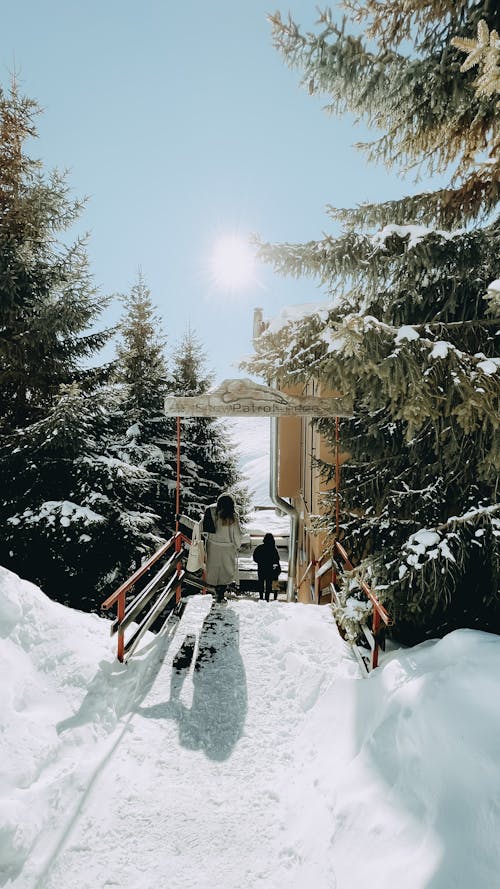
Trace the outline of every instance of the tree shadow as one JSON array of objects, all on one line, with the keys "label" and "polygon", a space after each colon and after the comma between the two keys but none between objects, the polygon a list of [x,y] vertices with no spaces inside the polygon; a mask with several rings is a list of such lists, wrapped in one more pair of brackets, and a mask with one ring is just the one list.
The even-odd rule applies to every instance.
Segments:
[{"label": "tree shadow", "polygon": [[181,655],[173,661],[170,700],[164,703],[148,707],[140,707],[137,711],[143,717],[157,719],[161,718],[177,720],[180,745],[191,750],[202,750],[210,760],[219,761],[228,759],[237,742],[242,735],[247,711],[247,695],[246,676],[239,648],[239,616],[230,608],[213,604],[203,623],[199,637],[193,672],[193,704],[188,708],[179,698],[190,665],[189,650],[194,654],[195,645],[191,647],[191,640],[187,637],[187,657]]}]

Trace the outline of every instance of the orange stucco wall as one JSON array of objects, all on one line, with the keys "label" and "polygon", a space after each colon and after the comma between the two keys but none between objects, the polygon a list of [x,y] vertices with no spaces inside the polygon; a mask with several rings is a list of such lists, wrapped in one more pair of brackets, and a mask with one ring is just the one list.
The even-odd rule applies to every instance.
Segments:
[{"label": "orange stucco wall", "polygon": [[302,418],[293,416],[279,417],[278,424],[278,441],[279,453],[278,476],[278,494],[284,498],[296,498],[300,490],[300,450]]},{"label": "orange stucco wall", "polygon": [[[278,471],[278,492],[282,497],[291,499],[299,514],[297,574],[297,595],[300,602],[313,602],[314,570],[307,572],[309,563],[320,560],[325,546],[325,532],[318,533],[313,530],[313,520],[323,512],[322,495],[326,490],[335,490],[335,478],[328,482],[322,478],[318,470],[313,464],[316,457],[329,463],[335,463],[335,455],[317,429],[313,428],[310,418],[292,417],[281,417],[278,422],[279,464]],[[317,383],[311,383],[307,387],[299,386],[284,390],[289,394],[302,395],[306,394],[327,396],[339,394],[319,387]],[[348,455],[340,453],[340,461],[344,462]]]}]

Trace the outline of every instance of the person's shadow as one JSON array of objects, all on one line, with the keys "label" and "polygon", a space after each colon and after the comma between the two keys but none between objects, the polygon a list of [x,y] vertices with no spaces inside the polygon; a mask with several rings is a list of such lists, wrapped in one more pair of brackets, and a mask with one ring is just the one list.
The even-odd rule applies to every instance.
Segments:
[{"label": "person's shadow", "polygon": [[187,707],[180,701],[180,693],[196,648],[194,636],[188,636],[173,662],[170,700],[162,704],[138,708],[137,713],[147,718],[164,718],[177,720],[180,744],[188,749],[203,750],[209,759],[222,761],[228,758],[238,740],[242,735],[247,709],[247,696],[246,677],[239,647],[239,618],[233,609],[213,605],[205,619],[199,636],[193,675],[193,699],[191,707]]}]

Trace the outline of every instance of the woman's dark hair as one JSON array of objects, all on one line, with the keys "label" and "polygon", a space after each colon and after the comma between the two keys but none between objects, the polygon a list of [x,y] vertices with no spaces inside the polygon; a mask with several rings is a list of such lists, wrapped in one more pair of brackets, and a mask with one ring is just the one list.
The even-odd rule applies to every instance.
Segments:
[{"label": "woman's dark hair", "polygon": [[232,524],[235,520],[235,506],[233,498],[227,494],[221,494],[218,498],[216,506],[216,514],[221,520],[223,524]]},{"label": "woman's dark hair", "polygon": [[272,533],[266,533],[264,536],[263,540],[263,544],[270,547],[275,545],[275,539]]}]

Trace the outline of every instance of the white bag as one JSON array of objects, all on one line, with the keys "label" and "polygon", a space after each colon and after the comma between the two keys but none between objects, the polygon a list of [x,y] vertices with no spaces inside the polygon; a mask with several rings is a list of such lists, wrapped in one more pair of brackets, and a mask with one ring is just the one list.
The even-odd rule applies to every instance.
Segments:
[{"label": "white bag", "polygon": [[204,541],[201,535],[202,525],[202,520],[194,525],[193,529],[192,538],[187,561],[186,568],[189,573],[194,573],[204,568],[206,560],[205,546]]}]

